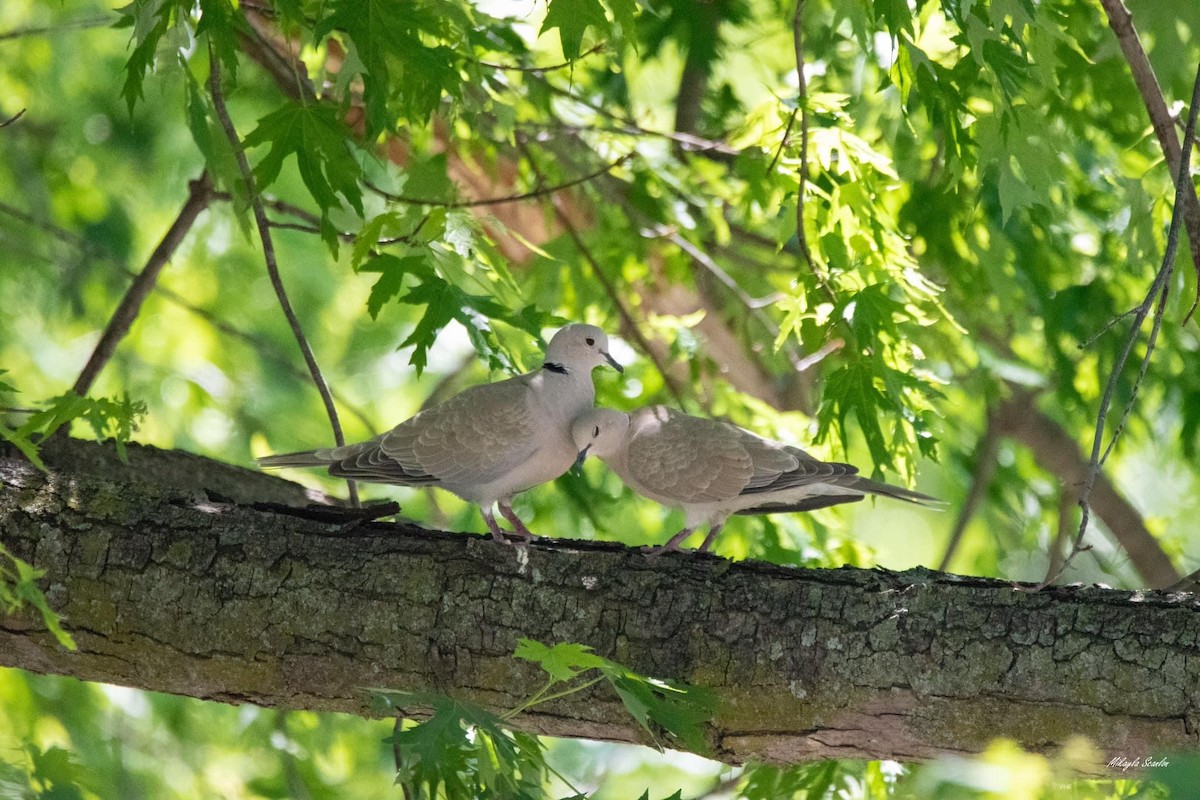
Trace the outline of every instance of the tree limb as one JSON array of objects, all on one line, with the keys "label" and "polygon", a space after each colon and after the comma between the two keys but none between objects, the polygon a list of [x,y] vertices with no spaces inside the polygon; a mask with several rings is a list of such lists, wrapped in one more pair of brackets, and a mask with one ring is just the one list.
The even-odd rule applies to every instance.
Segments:
[{"label": "tree limb", "polygon": [[[998,405],[996,423],[1000,434],[1013,438],[1029,449],[1042,468],[1058,477],[1065,486],[1077,490],[1083,486],[1089,469],[1089,463],[1072,436],[1059,424],[1037,408],[1032,395],[1019,391]],[[1150,588],[1172,587],[1180,578],[1170,559],[1147,528],[1139,512],[1118,491],[1102,470],[1096,476],[1090,503],[1096,514],[1128,554],[1134,567]]]},{"label": "tree limb", "polygon": [[[263,202],[239,136],[225,105],[221,83],[220,62],[214,44],[209,41],[209,60],[210,70],[209,85],[215,113],[234,153],[241,178],[244,183],[258,231],[269,278],[281,308],[294,335],[329,418],[336,445],[340,447],[346,445],[335,402],[288,297],[277,264],[270,227]],[[358,506],[359,502],[355,481],[346,480],[351,505]]]},{"label": "tree limb", "polygon": [[176,218],[120,302],[72,388],[79,396],[86,396],[99,373],[112,356],[118,344],[128,331],[136,318],[144,301],[153,289],[162,270],[170,260],[199,215],[211,202],[213,189],[209,175],[205,172],[189,184],[189,196]]},{"label": "tree limb", "polygon": [[[0,544],[50,574],[47,596],[66,619],[80,650],[62,650],[31,616],[0,620],[0,664],[234,703],[367,714],[366,686],[442,691],[498,709],[515,706],[538,680],[535,667],[510,658],[518,638],[585,643],[643,673],[709,687],[719,695],[719,709],[707,733],[715,756],[727,761],[795,762],[828,757],[922,759],[945,753],[977,752],[999,735],[1043,751],[1075,734],[1088,735],[1108,757],[1200,745],[1197,685],[1200,680],[1200,603],[1195,596],[1056,587],[1037,594],[1016,592],[1006,583],[923,571],[805,570],[691,554],[651,559],[619,545],[579,541],[540,541],[526,550],[502,549],[480,537],[372,522],[346,534],[335,525],[254,508],[255,494],[287,482],[192,456],[130,446],[134,468],[121,468],[108,447],[68,440],[46,454],[53,470],[45,475],[18,458],[0,454]],[[644,742],[636,724],[610,695],[589,692],[533,709],[520,725],[550,735]],[[186,486],[159,482],[155,461],[187,459]],[[230,497],[198,488],[216,483],[234,488]]]},{"label": "tree limb", "polygon": [[[1200,108],[1200,68],[1197,69],[1183,144],[1183,152],[1177,168],[1174,199],[1167,243],[1160,267],[1142,303],[1137,307],[1121,353],[1115,361],[1100,402],[1089,464],[1078,499],[1082,511],[1080,524],[1071,549],[1060,569],[1066,567],[1075,555],[1084,549],[1082,545],[1090,515],[1089,502],[1096,478],[1120,436],[1132,407],[1154,351],[1170,288],[1170,279],[1173,274],[1181,224],[1187,196],[1195,196],[1189,169],[1191,153],[1195,139],[1197,118]],[[1156,307],[1140,369],[1124,411],[1107,447],[1101,455],[1101,444],[1107,416],[1118,379],[1138,337],[1145,318]],[[1058,573],[1048,573],[1044,582],[1049,583],[1057,579]]]},{"label": "tree limb", "polygon": [[[1146,107],[1156,136],[1162,149],[1172,178],[1179,174],[1183,152],[1174,127],[1174,122],[1156,77],[1132,20],[1132,16],[1122,0],[1100,0],[1115,36],[1129,66],[1134,81]],[[1189,180],[1183,196],[1183,213],[1194,267],[1200,280],[1200,200]],[[1200,303],[1200,285],[1196,299]]]}]

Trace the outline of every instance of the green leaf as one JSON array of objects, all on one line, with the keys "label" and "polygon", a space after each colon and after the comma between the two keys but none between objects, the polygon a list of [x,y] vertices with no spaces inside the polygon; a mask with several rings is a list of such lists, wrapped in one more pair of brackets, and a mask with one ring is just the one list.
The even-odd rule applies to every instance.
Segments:
[{"label": "green leaf", "polygon": [[32,777],[44,788],[36,797],[48,800],[83,800],[84,795],[78,784],[84,776],[84,770],[72,757],[69,751],[59,747],[52,747],[44,751],[32,744],[26,744],[26,751],[30,756],[33,766]]},{"label": "green leaf", "polygon": [[381,275],[372,287],[367,303],[368,312],[372,319],[376,319],[383,305],[400,293],[405,275],[414,275],[426,281],[434,281],[438,280],[429,266],[425,256],[413,256],[399,257],[389,254],[380,254],[370,259],[360,268],[360,272],[377,272]]},{"label": "green leaf", "polygon": [[708,689],[684,686],[678,683],[645,677],[610,662],[605,671],[626,708],[639,724],[654,738],[652,722],[669,733],[691,751],[703,754],[711,751],[701,726],[711,719],[715,706],[715,697]]},{"label": "green leaf", "polygon": [[172,25],[177,8],[174,0],[135,0],[128,5],[117,10],[120,17],[116,27],[132,27],[135,46],[125,66],[126,77],[121,92],[131,116],[137,101],[143,98],[143,84],[146,73],[153,67],[159,43]]},{"label": "green leaf", "polygon": [[362,217],[363,211],[360,185],[361,169],[351,150],[352,143],[337,108],[329,104],[313,102],[303,104],[289,103],[260,119],[256,128],[245,137],[243,144],[247,149],[269,144],[269,150],[254,169],[260,193],[276,180],[285,159],[294,155],[303,182],[324,214],[339,206],[339,193]]},{"label": "green leaf", "polygon": [[388,714],[418,706],[429,707],[433,713],[427,721],[406,727],[388,738],[398,755],[399,765],[397,780],[416,796],[436,798],[440,789],[445,797],[483,797],[534,798],[543,796],[541,789],[548,774],[543,748],[536,736],[507,730],[499,717],[477,705],[431,692],[404,692],[372,690],[373,707]]},{"label": "green leaf", "polygon": [[7,614],[12,614],[27,605],[31,605],[38,610],[48,630],[55,636],[59,643],[71,650],[77,649],[72,636],[63,629],[60,616],[51,608],[42,591],[37,585],[37,581],[44,577],[45,573],[13,555],[0,544],[0,608]]},{"label": "green leaf", "polygon": [[592,647],[574,643],[559,643],[549,647],[531,639],[520,639],[514,653],[515,657],[539,664],[552,680],[560,682],[569,681],[586,670],[604,668],[612,663],[594,654]]},{"label": "green leaf", "polygon": [[513,318],[510,311],[491,297],[469,294],[431,273],[422,277],[423,282],[409,291],[398,302],[411,305],[426,305],[426,311],[410,335],[399,347],[415,347],[410,362],[420,375],[427,365],[427,354],[441,329],[453,319],[463,324],[477,351],[488,359],[493,368],[509,367],[501,353],[487,338],[490,319],[508,320]]},{"label": "green leaf", "polygon": [[450,32],[455,39],[462,34],[461,28],[470,27],[470,17],[448,4],[439,4],[435,10],[418,3],[398,3],[391,0],[337,0],[329,5],[331,13],[315,25],[314,36],[319,40],[335,30],[342,31],[349,39],[361,70],[368,138],[395,126],[394,110],[413,122],[424,123],[437,107],[444,92],[458,93],[462,82],[458,72],[461,58],[457,51],[437,41]]},{"label": "green leaf", "polygon": [[583,36],[589,26],[596,28],[599,35],[604,36],[610,32],[611,25],[599,0],[550,0],[548,10],[538,36],[558,27],[563,55],[568,60],[575,60],[580,56]]},{"label": "green leaf", "polygon": [[875,463],[881,465],[892,465],[892,457],[888,451],[878,417],[879,409],[887,404],[887,400],[876,386],[876,375],[868,358],[858,358],[827,375],[823,399],[818,412],[819,423],[817,437],[818,441],[823,440],[833,422],[837,422],[843,450],[849,450],[847,416],[852,413],[862,432]]},{"label": "green leaf", "polygon": [[231,194],[238,219],[245,233],[249,234],[250,226],[249,209],[250,205],[248,193],[233,148],[224,132],[220,127],[209,97],[202,89],[185,62],[183,71],[187,95],[186,106],[186,122],[195,143],[203,156],[216,185],[223,188]]}]

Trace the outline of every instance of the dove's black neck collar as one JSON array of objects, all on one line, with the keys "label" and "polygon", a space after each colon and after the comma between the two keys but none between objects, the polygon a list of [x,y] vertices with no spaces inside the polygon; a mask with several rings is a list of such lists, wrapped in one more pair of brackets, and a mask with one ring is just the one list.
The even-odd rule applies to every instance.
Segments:
[{"label": "dove's black neck collar", "polygon": [[569,371],[566,366],[559,363],[546,361],[542,366],[544,369],[557,374],[568,375]]}]

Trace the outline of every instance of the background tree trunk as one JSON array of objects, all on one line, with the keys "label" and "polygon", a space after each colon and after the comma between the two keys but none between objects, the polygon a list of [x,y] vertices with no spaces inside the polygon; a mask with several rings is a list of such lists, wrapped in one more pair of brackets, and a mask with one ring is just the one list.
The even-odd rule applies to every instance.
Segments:
[{"label": "background tree trunk", "polygon": [[[1197,744],[1200,618],[1195,596],[1073,587],[1028,594],[1002,582],[921,571],[797,569],[688,553],[652,559],[619,545],[580,541],[541,541],[524,551],[478,537],[375,522],[353,529],[284,512],[261,501],[303,503],[306,491],[279,479],[192,456],[132,446],[130,467],[119,465],[108,447],[68,440],[50,448],[48,476],[11,454],[0,454],[0,544],[49,572],[45,590],[79,643],[79,652],[66,652],[31,616],[0,620],[0,665],[237,703],[367,714],[367,687],[439,690],[493,707],[512,707],[541,683],[535,667],[510,657],[519,638],[584,644],[643,673],[708,686],[720,697],[709,738],[718,759],[791,762],[828,757],[922,759],[944,752],[975,752],[1000,735],[1041,750],[1083,733],[1111,756],[1141,757]],[[527,729],[560,736],[641,742],[639,729],[610,692],[597,688],[519,718]]]}]

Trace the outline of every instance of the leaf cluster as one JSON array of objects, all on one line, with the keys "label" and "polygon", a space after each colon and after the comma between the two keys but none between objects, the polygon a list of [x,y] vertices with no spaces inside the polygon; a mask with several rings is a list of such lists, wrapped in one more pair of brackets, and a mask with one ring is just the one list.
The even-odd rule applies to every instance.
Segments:
[{"label": "leaf cluster", "polygon": [[[711,694],[701,689],[647,677],[594,653],[589,646],[562,642],[549,647],[533,640],[521,639],[514,657],[538,664],[547,676],[547,682],[516,708],[498,715],[472,703],[431,692],[405,692],[380,689],[370,690],[375,713],[403,716],[412,707],[428,708],[430,716],[426,720],[401,727],[390,737],[397,763],[397,783],[403,785],[408,796],[422,799],[491,797],[536,800],[547,797],[545,787],[551,776],[565,780],[548,764],[541,739],[509,727],[512,720],[533,707],[575,694],[606,681],[641,727],[656,745],[663,734],[696,753],[707,749],[701,725],[710,718],[714,708]],[[576,791],[572,798],[585,797]]]},{"label": "leaf cluster", "polygon": [[12,615],[27,606],[32,606],[38,612],[47,628],[61,645],[71,650],[78,649],[74,639],[62,626],[62,617],[51,608],[47,599],[37,583],[46,574],[45,570],[35,568],[27,562],[17,557],[0,544],[0,616]]}]

